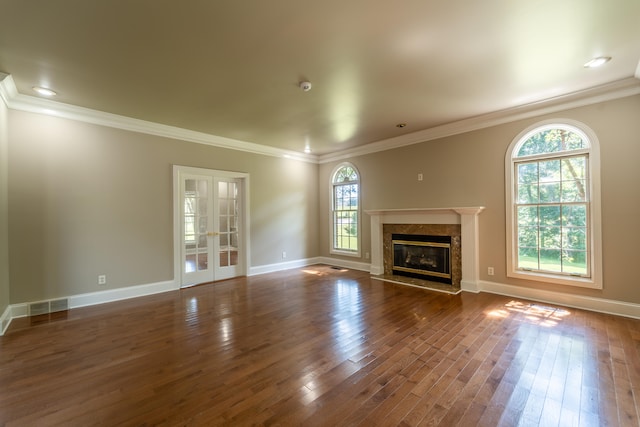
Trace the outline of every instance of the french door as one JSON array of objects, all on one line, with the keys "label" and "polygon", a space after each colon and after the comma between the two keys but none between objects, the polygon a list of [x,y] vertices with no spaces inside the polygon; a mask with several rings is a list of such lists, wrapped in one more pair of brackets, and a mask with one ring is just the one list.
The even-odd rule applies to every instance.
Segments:
[{"label": "french door", "polygon": [[177,209],[179,218],[178,233],[180,279],[181,286],[186,286],[234,277],[246,274],[246,252],[244,242],[244,220],[243,197],[245,180],[241,177],[236,177],[229,173],[178,167],[177,174],[174,178],[179,186],[179,197]]}]

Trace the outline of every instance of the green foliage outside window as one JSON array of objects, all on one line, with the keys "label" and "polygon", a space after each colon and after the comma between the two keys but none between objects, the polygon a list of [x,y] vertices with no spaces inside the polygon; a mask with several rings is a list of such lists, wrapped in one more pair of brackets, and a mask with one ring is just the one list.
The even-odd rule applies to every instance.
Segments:
[{"label": "green foliage outside window", "polygon": [[[588,206],[589,200],[587,175],[588,165],[588,155],[570,153],[587,147],[579,134],[562,129],[553,128],[536,133],[525,141],[520,148],[517,157],[526,157],[520,161],[516,158],[515,167],[516,184],[517,256],[517,267],[520,269],[585,276],[589,275],[588,256]],[[527,156],[536,156],[531,160],[526,160]],[[553,154],[551,158],[542,155]]]},{"label": "green foliage outside window", "polygon": [[539,132],[529,137],[521,146],[516,156],[517,158],[532,155],[554,153],[565,151],[569,151],[587,148],[586,143],[580,135],[574,132],[559,128],[551,128]]},{"label": "green foliage outside window", "polygon": [[358,175],[355,169],[351,166],[346,165],[342,167],[335,173],[333,181],[333,248],[339,250],[343,250],[355,252],[358,250],[358,230],[359,188]]}]

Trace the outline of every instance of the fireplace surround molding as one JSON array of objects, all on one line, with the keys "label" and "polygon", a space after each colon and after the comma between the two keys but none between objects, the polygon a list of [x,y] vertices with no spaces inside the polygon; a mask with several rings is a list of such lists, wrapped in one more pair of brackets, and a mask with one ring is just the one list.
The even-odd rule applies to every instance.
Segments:
[{"label": "fireplace surround molding", "polygon": [[383,248],[383,224],[461,224],[461,245],[462,275],[460,286],[462,291],[479,292],[479,241],[478,216],[484,209],[483,205],[476,207],[424,208],[396,209],[378,209],[365,211],[371,218],[371,266],[370,271],[372,275],[382,275],[384,271]]}]

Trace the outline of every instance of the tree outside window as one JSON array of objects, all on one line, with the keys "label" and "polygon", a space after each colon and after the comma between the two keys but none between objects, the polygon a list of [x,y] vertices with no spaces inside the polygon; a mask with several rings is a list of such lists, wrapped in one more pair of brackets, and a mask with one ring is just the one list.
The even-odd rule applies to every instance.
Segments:
[{"label": "tree outside window", "polygon": [[575,126],[553,124],[538,127],[524,135],[514,146],[506,166],[511,169],[507,173],[509,197],[508,212],[511,223],[508,229],[510,254],[508,274],[518,278],[520,273],[536,275],[538,280],[543,277],[552,282],[554,277],[564,278],[565,282],[557,282],[568,284],[573,280],[581,281],[592,287],[596,287],[593,275],[593,200],[591,179],[593,147],[587,135]]},{"label": "tree outside window", "polygon": [[332,244],[332,252],[355,255],[359,254],[359,207],[360,203],[359,188],[359,176],[355,167],[349,164],[344,164],[339,167],[333,175],[332,182],[332,225],[333,229]]}]

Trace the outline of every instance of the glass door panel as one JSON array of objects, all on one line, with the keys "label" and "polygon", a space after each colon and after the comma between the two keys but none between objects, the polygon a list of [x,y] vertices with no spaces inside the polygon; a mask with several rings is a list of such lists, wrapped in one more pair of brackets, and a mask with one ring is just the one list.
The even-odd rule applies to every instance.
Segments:
[{"label": "glass door panel", "polygon": [[239,178],[225,178],[213,175],[187,173],[179,173],[180,197],[178,206],[180,210],[179,224],[181,281],[181,286],[210,282],[246,274],[243,269],[245,262],[241,246],[242,220],[241,204],[243,180]]},{"label": "glass door panel", "polygon": [[239,213],[239,194],[240,186],[238,181],[233,179],[222,179],[220,178],[216,180],[217,184],[217,195],[216,202],[218,206],[217,228],[219,235],[217,252],[218,254],[219,266],[216,272],[216,277],[233,277],[237,275],[239,270],[239,235],[240,231],[238,226],[240,222],[238,219]]},{"label": "glass door panel", "polygon": [[183,230],[182,234],[183,260],[182,285],[200,283],[213,280],[212,251],[208,233],[212,222],[212,198],[210,194],[212,187],[212,179],[208,177],[186,177],[182,182],[183,214]]}]

